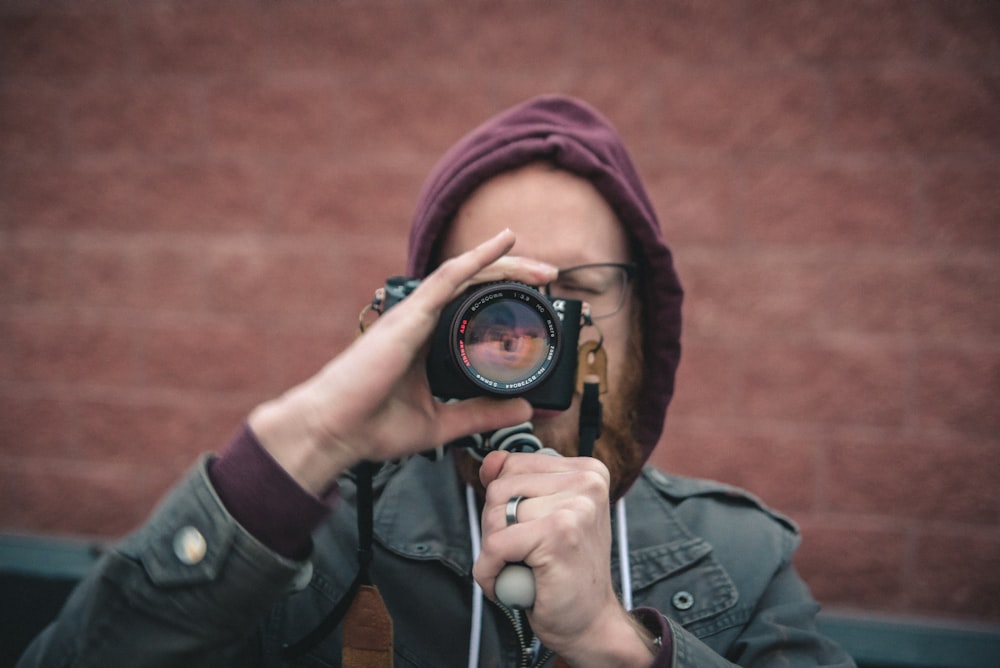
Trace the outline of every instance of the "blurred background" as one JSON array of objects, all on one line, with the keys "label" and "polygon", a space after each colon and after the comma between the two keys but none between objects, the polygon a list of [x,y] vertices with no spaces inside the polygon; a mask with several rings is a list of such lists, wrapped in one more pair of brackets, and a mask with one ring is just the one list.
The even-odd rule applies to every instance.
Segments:
[{"label": "blurred background", "polygon": [[222,448],[252,406],[310,375],[354,337],[357,314],[386,276],[403,271],[408,220],[424,176],[446,147],[494,112],[542,92],[574,93],[595,105],[618,127],[647,183],[686,288],[684,349],[677,394],[654,462],[665,470],[743,485],[800,523],[805,538],[797,564],[821,601],[834,609],[1000,624],[1000,15],[1000,4],[986,1],[498,1],[380,0],[325,2],[84,0],[79,2],[0,2],[0,533],[106,541],[134,528],[199,453]]}]

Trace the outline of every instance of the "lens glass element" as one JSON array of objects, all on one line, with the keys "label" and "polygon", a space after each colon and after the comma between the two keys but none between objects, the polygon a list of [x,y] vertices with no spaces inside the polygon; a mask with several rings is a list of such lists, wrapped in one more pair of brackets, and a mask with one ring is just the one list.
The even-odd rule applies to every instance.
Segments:
[{"label": "lens glass element", "polygon": [[541,300],[527,299],[498,292],[485,297],[473,308],[468,309],[461,320],[458,344],[460,357],[467,373],[480,384],[500,392],[522,390],[540,380],[549,371],[555,352],[555,332],[550,311]]}]

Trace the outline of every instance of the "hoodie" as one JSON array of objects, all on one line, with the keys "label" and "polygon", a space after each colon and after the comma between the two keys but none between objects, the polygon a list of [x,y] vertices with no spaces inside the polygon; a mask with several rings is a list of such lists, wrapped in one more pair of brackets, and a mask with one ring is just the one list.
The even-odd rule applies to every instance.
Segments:
[{"label": "hoodie", "polygon": [[446,152],[430,174],[419,197],[411,227],[407,271],[409,276],[424,277],[433,270],[439,243],[462,203],[484,182],[500,173],[542,160],[590,181],[614,210],[629,236],[639,268],[638,283],[643,305],[644,367],[641,398],[633,435],[642,448],[645,462],[658,443],[671,397],[680,356],[681,310],[683,292],[655,213],[638,174],[617,131],[608,120],[582,101],[562,95],[543,95],[502,112],[471,132]]}]

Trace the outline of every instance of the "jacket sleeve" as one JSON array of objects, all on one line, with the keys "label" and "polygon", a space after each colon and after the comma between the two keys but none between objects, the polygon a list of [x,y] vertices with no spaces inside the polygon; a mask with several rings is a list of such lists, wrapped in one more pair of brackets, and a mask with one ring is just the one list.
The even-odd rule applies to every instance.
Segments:
[{"label": "jacket sleeve", "polygon": [[153,513],[146,524],[103,556],[91,574],[76,588],[58,617],[29,647],[17,667],[110,666],[180,667],[249,665],[247,653],[253,653],[252,638],[264,613],[298,581],[308,577],[309,563],[289,560],[270,550],[243,529],[228,512],[209,482],[206,457],[180,482]]}]

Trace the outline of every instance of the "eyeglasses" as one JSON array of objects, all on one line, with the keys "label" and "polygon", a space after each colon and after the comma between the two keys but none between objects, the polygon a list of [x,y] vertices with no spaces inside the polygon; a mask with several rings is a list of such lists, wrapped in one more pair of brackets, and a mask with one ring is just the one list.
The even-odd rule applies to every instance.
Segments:
[{"label": "eyeglasses", "polygon": [[601,319],[615,315],[623,306],[628,294],[628,285],[637,273],[636,263],[593,263],[561,269],[556,280],[544,286],[544,293],[549,297],[572,299],[587,302],[590,306],[592,319]]}]

